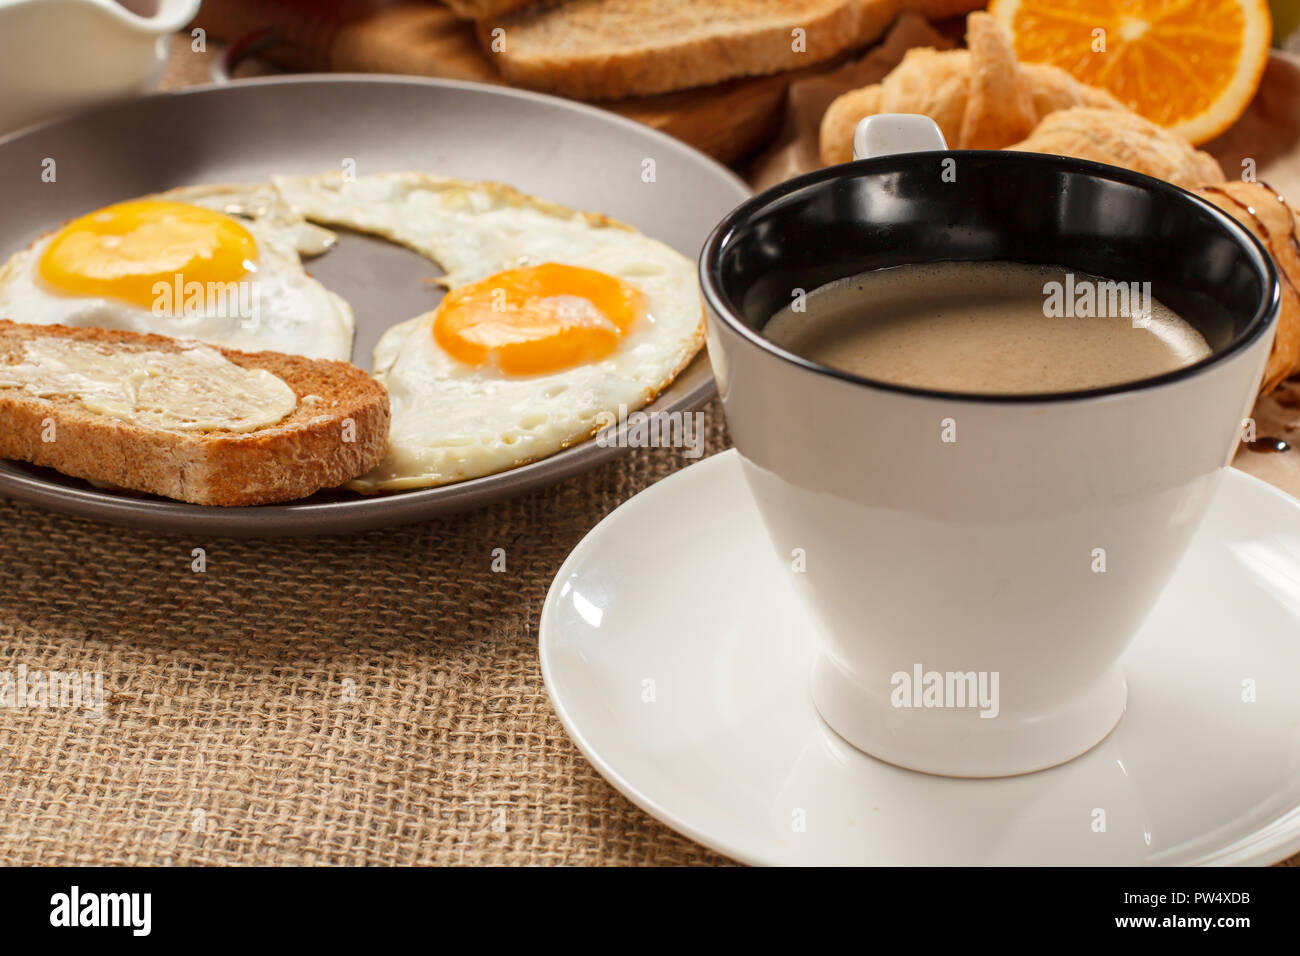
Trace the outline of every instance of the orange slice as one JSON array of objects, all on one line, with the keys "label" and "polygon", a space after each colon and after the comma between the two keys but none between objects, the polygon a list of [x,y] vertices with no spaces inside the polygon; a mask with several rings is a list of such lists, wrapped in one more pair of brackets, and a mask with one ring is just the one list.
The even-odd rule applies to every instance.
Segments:
[{"label": "orange slice", "polygon": [[1245,110],[1255,93],[1268,58],[1273,26],[1266,0],[993,0],[989,10],[1012,35],[1018,57],[1025,62],[1047,62],[1065,69],[1082,82],[1105,88],[1136,112],[1199,145],[1227,129]]}]

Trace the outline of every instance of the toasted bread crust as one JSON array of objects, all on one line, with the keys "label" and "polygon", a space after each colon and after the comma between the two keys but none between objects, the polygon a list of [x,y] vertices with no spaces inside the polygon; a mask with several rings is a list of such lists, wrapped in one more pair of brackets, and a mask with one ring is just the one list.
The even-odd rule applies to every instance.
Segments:
[{"label": "toasted bread crust", "polygon": [[445,0],[446,4],[455,15],[463,19],[481,20],[486,17],[496,16],[514,11],[538,2],[538,0]]},{"label": "toasted bread crust", "polygon": [[[73,398],[39,398],[13,388],[0,388],[0,458],[19,459],[77,477],[198,504],[240,506],[293,500],[342,483],[375,467],[387,450],[390,416],[387,391],[364,371],[348,363],[266,352],[246,353],[210,345],[239,367],[265,369],[289,384],[299,399],[298,408],[278,424],[247,433],[170,431],[115,419],[89,410]],[[120,331],[27,325],[0,319],[0,365],[21,361],[25,343],[41,337],[71,338],[107,346],[178,351],[190,344],[163,336]],[[345,440],[344,427],[349,420],[354,441]],[[54,441],[45,441],[48,423],[53,425]]]},{"label": "toasted bread crust", "polygon": [[[508,83],[581,99],[616,99],[696,87],[744,76],[764,75],[808,66],[879,37],[898,12],[900,0],[802,0],[796,3],[767,0],[728,0],[724,3],[677,8],[646,0],[572,0],[563,4],[541,3],[495,19],[479,19],[479,40]],[[504,50],[493,51],[493,29],[504,29]],[[802,29],[801,44],[794,43],[794,29]]]}]

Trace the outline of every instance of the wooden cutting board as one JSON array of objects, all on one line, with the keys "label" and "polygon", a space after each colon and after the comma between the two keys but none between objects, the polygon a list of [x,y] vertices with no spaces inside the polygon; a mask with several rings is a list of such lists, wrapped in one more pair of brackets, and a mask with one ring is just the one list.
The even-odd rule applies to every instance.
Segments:
[{"label": "wooden cutting board", "polygon": [[[205,29],[210,39],[230,42],[267,30],[266,45],[258,48],[258,56],[288,70],[395,73],[496,83],[502,82],[488,56],[479,47],[472,24],[457,20],[447,8],[428,0],[205,0],[193,25]],[[670,94],[594,104],[647,124],[686,142],[726,163],[747,155],[772,135],[781,120],[786,89],[794,77],[832,66],[834,61],[803,71],[736,80],[714,86]]]}]

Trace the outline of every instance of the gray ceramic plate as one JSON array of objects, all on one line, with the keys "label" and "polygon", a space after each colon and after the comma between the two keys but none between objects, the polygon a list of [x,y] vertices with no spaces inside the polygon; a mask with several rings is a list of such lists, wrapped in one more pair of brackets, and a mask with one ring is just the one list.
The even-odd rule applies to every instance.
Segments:
[{"label": "gray ceramic plate", "polygon": [[[354,159],[358,173],[408,169],[468,178],[497,180],[576,208],[609,214],[695,258],[711,227],[750,192],[727,168],[671,138],[609,113],[555,98],[489,86],[395,77],[331,75],[251,80],[148,97],[44,125],[0,140],[0,261],[63,221],[112,202],[186,184],[263,181],[272,173],[318,173]],[[369,498],[331,491],[291,504],[220,509],[96,489],[87,483],[20,463],[0,462],[0,493],[73,514],[161,530],[223,535],[273,535],[347,532],[415,521],[480,505],[564,479],[621,453],[592,440],[527,466],[455,485]],[[308,266],[315,277],[350,301],[358,319],[353,361],[368,369],[374,344],[387,327],[426,311],[438,302],[436,288],[424,280],[439,273],[433,264],[412,252],[375,238],[343,233],[337,247]],[[685,412],[702,406],[714,393],[707,361],[702,354],[650,408]],[[646,159],[655,160],[655,182],[644,183],[641,169]],[[41,181],[45,160],[55,160],[56,181]]]}]

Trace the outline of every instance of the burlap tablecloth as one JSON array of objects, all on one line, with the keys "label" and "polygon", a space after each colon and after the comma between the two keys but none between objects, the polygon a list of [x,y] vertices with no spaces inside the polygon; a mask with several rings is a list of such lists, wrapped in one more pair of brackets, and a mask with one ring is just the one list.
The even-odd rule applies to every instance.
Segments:
[{"label": "burlap tablecloth", "polygon": [[[723,861],[659,824],[614,792],[573,747],[546,699],[537,658],[537,621],[547,588],[568,553],[601,518],[636,492],[688,462],[678,451],[641,449],[616,462],[542,492],[437,521],[360,535],[273,541],[202,539],[115,528],[0,499],[0,671],[103,672],[104,714],[41,708],[0,710],[0,862],[12,864],[481,864],[687,864]],[[728,446],[717,406],[709,408],[708,453]],[[505,549],[506,571],[492,571],[495,548]],[[206,572],[193,571],[195,547],[206,552]]]},{"label": "burlap tablecloth", "polygon": [[[202,539],[115,528],[0,499],[0,671],[103,672],[103,715],[59,709],[0,709],[0,864],[714,864],[727,862],[649,818],[606,784],[571,743],[547,701],[536,656],[537,620],[547,588],[565,557],[591,527],[628,497],[688,463],[678,451],[646,449],[546,490],[474,512],[408,527],[351,536],[265,541]],[[208,61],[178,41],[164,86],[171,88],[207,79]],[[717,402],[708,408],[707,454],[729,446]],[[506,550],[506,571],[491,569],[496,548]],[[195,548],[205,550],[206,571],[194,571]]]}]

